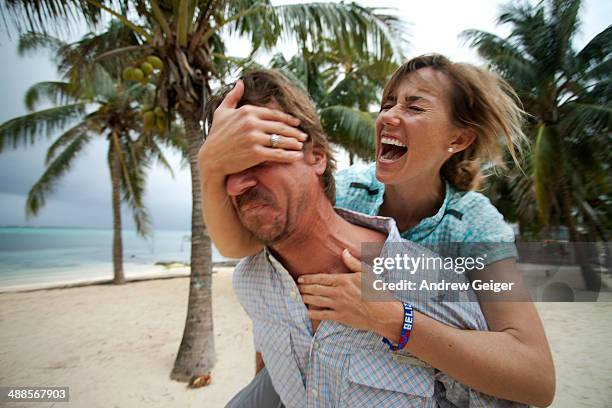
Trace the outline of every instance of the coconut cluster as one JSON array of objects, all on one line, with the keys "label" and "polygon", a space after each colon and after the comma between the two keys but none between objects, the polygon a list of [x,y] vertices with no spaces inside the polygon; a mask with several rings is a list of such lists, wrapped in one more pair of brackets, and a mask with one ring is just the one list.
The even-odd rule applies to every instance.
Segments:
[{"label": "coconut cluster", "polygon": [[148,83],[149,76],[153,74],[155,70],[163,70],[163,62],[159,57],[152,55],[149,56],[147,56],[145,60],[139,64],[135,66],[125,68],[123,72],[123,79],[126,80],[137,81],[144,85],[144,84]]},{"label": "coconut cluster", "polygon": [[144,129],[145,132],[155,129],[157,132],[162,133],[166,130],[166,122],[165,113],[162,108],[158,106],[154,108],[149,106],[144,106],[141,111],[142,117],[143,117]]},{"label": "coconut cluster", "polygon": [[[144,85],[148,84],[149,77],[157,71],[161,71],[163,68],[163,62],[159,57],[152,55],[146,57],[143,61],[133,66],[125,68],[123,72],[123,79],[127,81],[136,81]],[[144,123],[144,131],[147,132],[155,129],[158,133],[163,133],[166,128],[166,115],[162,108],[145,105],[140,112]]]}]

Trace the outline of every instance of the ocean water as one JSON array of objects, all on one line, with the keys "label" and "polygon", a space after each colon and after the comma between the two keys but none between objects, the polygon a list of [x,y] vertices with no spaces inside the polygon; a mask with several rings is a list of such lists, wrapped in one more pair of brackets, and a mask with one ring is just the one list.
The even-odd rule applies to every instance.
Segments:
[{"label": "ocean water", "polygon": [[[0,288],[23,285],[84,280],[102,278],[112,278],[112,230],[107,229],[55,228],[0,227]],[[124,270],[127,277],[154,271],[163,272],[164,268],[153,266],[155,262],[167,261],[190,262],[190,231],[156,230],[150,238],[144,239],[131,230],[123,230],[123,241]],[[226,261],[213,246],[213,261]]]}]

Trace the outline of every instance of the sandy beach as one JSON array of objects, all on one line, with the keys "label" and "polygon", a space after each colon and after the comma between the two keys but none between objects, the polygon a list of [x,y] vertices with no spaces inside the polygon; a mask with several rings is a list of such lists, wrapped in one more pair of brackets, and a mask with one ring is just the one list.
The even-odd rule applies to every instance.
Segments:
[{"label": "sandy beach", "polygon": [[[222,407],[253,376],[254,366],[250,321],[238,303],[231,286],[231,268],[215,268],[213,292],[217,361],[211,386],[193,390],[187,389],[185,384],[170,381],[169,375],[181,337],[186,311],[188,279],[184,277],[133,282],[122,286],[103,285],[13,293],[0,293],[0,386],[70,386],[70,402],[54,405],[76,407]],[[557,392],[553,407],[608,407],[612,399],[612,354],[609,337],[612,332],[612,302],[595,303],[543,303],[538,306],[553,351],[557,373]],[[50,407],[53,403],[9,403],[6,407]]]}]

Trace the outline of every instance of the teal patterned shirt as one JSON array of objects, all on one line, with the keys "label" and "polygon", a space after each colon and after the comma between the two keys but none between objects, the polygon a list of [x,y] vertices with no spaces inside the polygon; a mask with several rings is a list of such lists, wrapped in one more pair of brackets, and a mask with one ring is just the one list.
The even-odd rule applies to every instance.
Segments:
[{"label": "teal patterned shirt", "polygon": [[[441,207],[435,215],[425,218],[417,225],[401,233],[401,238],[427,246],[441,254],[451,256],[480,256],[484,247],[487,254],[485,264],[512,257],[517,258],[514,233],[499,212],[483,194],[472,191],[459,191],[447,182],[445,197]],[[369,215],[377,215],[384,198],[384,184],[375,178],[375,164],[368,165],[355,165],[336,173],[336,206]],[[441,249],[436,246],[442,243],[453,243],[452,249]]]}]

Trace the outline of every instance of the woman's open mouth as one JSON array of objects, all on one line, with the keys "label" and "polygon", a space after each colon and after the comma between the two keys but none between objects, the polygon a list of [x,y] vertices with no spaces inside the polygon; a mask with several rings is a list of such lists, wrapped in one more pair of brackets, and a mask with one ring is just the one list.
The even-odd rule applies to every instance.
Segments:
[{"label": "woman's open mouth", "polygon": [[407,146],[398,140],[398,139],[382,136],[381,141],[379,156],[379,160],[386,162],[394,162],[398,160],[407,153]]}]

